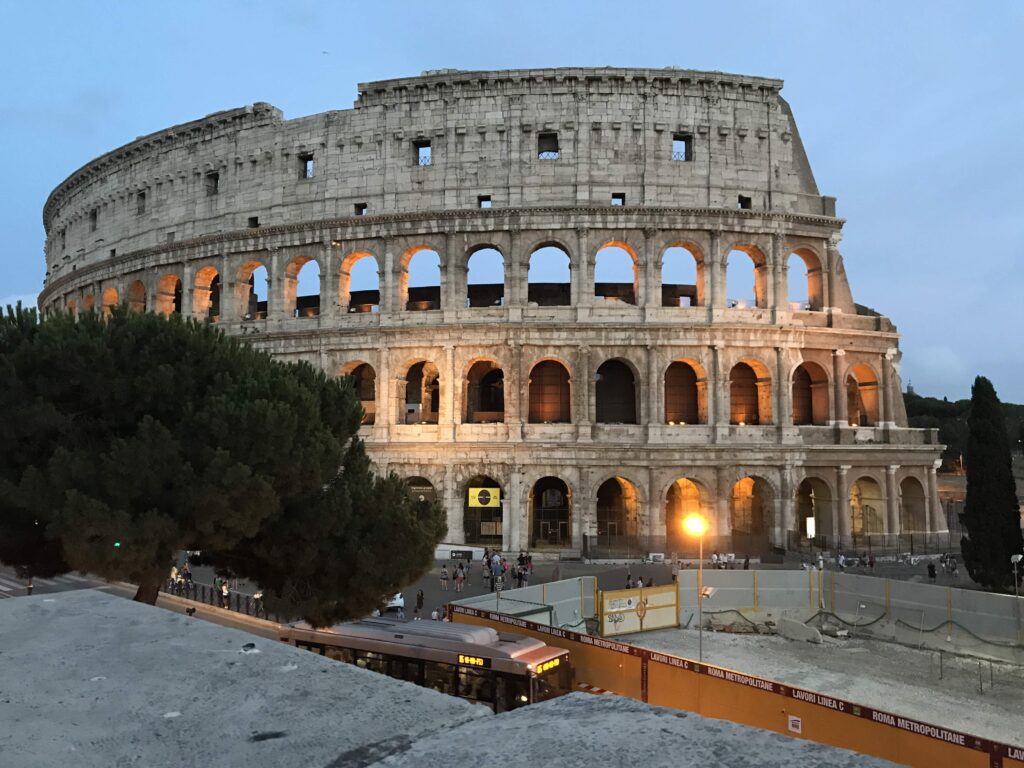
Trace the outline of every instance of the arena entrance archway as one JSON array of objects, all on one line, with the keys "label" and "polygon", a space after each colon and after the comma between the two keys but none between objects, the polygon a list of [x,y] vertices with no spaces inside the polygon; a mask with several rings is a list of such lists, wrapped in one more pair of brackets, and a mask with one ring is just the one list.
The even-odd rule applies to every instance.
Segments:
[{"label": "arena entrance archway", "polygon": [[530,547],[535,549],[554,548],[570,548],[572,544],[572,511],[571,492],[566,483],[559,478],[548,476],[538,480],[532,487],[529,500],[530,520]]},{"label": "arena entrance archway", "polygon": [[819,478],[805,478],[798,487],[795,500],[798,531],[802,537],[808,538],[808,529],[807,522],[808,518],[813,518],[815,523],[814,532],[814,540],[819,547],[824,548],[828,547],[833,536],[833,496],[828,484]]},{"label": "arena entrance archway", "polygon": [[502,547],[503,521],[503,492],[499,484],[488,476],[473,476],[463,487],[464,521],[465,543]]},{"label": "arena entrance archway", "polygon": [[737,558],[756,553],[763,554],[769,550],[772,515],[773,494],[770,485],[761,477],[749,476],[741,479],[734,484],[730,499],[730,517],[733,548]]},{"label": "arena entrance archway", "polygon": [[409,489],[410,497],[415,501],[420,501],[429,503],[436,502],[438,498],[436,490],[430,481],[420,476],[415,476],[404,479]]},{"label": "arena entrance archway", "polygon": [[607,480],[598,488],[596,510],[598,546],[604,548],[610,553],[623,553],[627,557],[640,551],[639,542],[639,509],[636,487],[628,480],[621,477],[614,477]]},{"label": "arena entrance archway", "polygon": [[908,533],[927,532],[925,492],[921,482],[915,477],[906,477],[900,484],[899,488],[900,496],[900,533]]},{"label": "arena entrance archway", "polygon": [[706,519],[711,519],[712,515],[707,508],[708,495],[706,489],[700,484],[688,478],[683,477],[676,480],[668,489],[665,501],[666,547],[670,552],[694,554],[698,552],[698,541],[691,535],[684,531],[683,522],[690,514],[700,514]]},{"label": "arena entrance archway", "polygon": [[880,534],[884,533],[884,522],[885,506],[884,497],[879,483],[872,478],[865,476],[856,480],[850,487],[848,503],[848,512],[851,522],[851,532],[855,542],[858,537]]}]

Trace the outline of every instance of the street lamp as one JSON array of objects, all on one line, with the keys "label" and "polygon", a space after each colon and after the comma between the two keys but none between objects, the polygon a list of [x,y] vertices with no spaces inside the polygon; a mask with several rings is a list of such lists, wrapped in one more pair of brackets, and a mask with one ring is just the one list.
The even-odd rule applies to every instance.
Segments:
[{"label": "street lamp", "polygon": [[698,576],[698,619],[699,641],[699,662],[703,662],[702,645],[703,624],[702,617],[702,604],[704,592],[702,572],[703,568],[703,537],[709,526],[707,520],[701,515],[695,513],[687,516],[683,521],[684,530],[688,533],[698,537],[699,545]]},{"label": "street lamp", "polygon": [[1015,596],[1019,598],[1018,577],[1018,567],[1024,556],[1021,554],[1015,554],[1011,556],[1010,561],[1013,566],[1014,576]]}]

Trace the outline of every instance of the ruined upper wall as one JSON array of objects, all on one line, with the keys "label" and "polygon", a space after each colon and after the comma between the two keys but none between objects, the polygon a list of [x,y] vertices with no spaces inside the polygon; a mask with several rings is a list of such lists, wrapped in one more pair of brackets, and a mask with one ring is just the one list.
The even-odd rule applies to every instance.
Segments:
[{"label": "ruined upper wall", "polygon": [[[485,195],[495,208],[611,205],[612,195],[623,195],[626,206],[736,208],[743,197],[754,210],[834,216],[834,200],[820,197],[779,80],[672,69],[545,69],[496,72],[437,72],[415,77],[361,84],[354,108],[284,121],[280,111],[266,103],[222,112],[143,137],[82,167],[55,189],[44,207],[48,271],[62,271],[130,251],[198,236],[244,229],[257,219],[260,226],[352,216],[362,204],[369,215],[476,208]],[[540,159],[540,134],[557,134],[558,159]],[[673,157],[673,137],[687,137],[690,148],[687,158]],[[419,165],[416,145],[430,141],[431,165]],[[314,162],[311,179],[301,172],[308,157]]]}]

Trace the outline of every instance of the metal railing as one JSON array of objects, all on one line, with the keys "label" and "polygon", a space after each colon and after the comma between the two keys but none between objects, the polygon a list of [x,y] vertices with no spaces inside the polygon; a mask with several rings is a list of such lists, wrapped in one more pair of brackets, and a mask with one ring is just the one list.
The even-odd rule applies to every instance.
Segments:
[{"label": "metal railing", "polygon": [[543,151],[538,153],[538,160],[558,160],[560,156],[560,151]]},{"label": "metal railing", "polygon": [[202,604],[220,608],[253,617],[281,623],[281,616],[268,614],[261,599],[239,592],[230,591],[226,597],[212,585],[201,584],[193,581],[179,581],[173,583],[169,581],[161,585],[161,592]]}]

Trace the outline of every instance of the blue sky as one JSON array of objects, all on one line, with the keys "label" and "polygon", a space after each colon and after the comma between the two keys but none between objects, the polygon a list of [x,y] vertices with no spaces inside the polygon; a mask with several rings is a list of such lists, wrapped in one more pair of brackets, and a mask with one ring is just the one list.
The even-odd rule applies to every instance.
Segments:
[{"label": "blue sky", "polygon": [[903,380],[922,393],[964,398],[978,372],[992,379],[1003,399],[1024,403],[1024,86],[1024,3],[1007,0],[982,2],[678,2],[419,2],[333,3],[224,0],[217,2],[33,2],[3,4],[4,40],[0,50],[0,135],[5,157],[0,218],[6,237],[0,264],[0,300],[39,292],[43,274],[41,208],[50,190],[78,166],[134,137],[222,109],[268,100],[291,117],[351,106],[359,81],[414,75],[431,68],[487,69],[568,66],[675,66],[782,78],[822,193],[838,197],[838,214],[848,220],[841,246],[855,299],[890,316],[903,334]]}]

